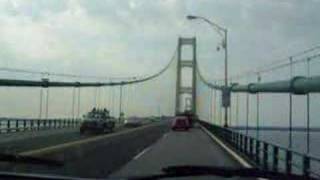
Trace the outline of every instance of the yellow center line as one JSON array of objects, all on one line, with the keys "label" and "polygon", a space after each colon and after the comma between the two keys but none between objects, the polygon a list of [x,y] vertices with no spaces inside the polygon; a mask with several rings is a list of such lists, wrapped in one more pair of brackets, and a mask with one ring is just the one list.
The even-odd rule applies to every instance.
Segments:
[{"label": "yellow center line", "polygon": [[151,124],[142,126],[137,128],[125,130],[118,132],[115,133],[98,136],[97,136],[90,138],[65,143],[51,146],[43,148],[32,150],[27,151],[19,153],[19,155],[27,156],[43,154],[52,152],[67,148],[74,146],[85,144],[98,141],[101,140],[107,139],[112,137],[121,135],[144,129],[150,127],[159,125],[158,123],[154,124],[153,123]]}]

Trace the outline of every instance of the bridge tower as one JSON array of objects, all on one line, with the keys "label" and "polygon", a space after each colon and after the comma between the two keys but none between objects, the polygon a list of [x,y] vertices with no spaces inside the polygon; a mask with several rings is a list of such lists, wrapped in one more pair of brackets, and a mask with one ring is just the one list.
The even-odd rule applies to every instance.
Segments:
[{"label": "bridge tower", "polygon": [[[191,38],[181,38],[181,36],[178,40],[178,55],[177,70],[176,91],[176,100],[175,113],[177,114],[181,113],[181,96],[184,94],[190,94],[191,96],[191,112],[196,115],[196,39],[195,37]],[[182,84],[182,69],[184,68],[191,68],[192,72],[192,83],[191,87],[183,87]],[[186,45],[188,45],[192,47],[192,59],[182,59],[182,47]]]}]

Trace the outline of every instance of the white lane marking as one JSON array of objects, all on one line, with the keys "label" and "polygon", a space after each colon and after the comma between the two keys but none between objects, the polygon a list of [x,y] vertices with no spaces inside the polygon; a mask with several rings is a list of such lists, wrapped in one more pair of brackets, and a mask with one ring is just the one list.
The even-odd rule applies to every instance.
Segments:
[{"label": "white lane marking", "polygon": [[156,144],[162,139],[165,139],[169,134],[170,133],[165,133],[162,137],[162,138],[157,140],[157,141],[153,143],[148,147],[146,148],[134,157],[133,160],[136,160],[137,159],[147,152]]},{"label": "white lane marking", "polygon": [[200,124],[201,129],[205,132],[214,140],[225,150],[235,159],[243,166],[248,168],[252,168],[252,167],[248,162],[238,155],[232,150],[228,147],[214,135],[211,133],[201,125]]},{"label": "white lane marking", "polygon": [[136,160],[137,159],[147,152],[151,149],[151,146],[150,146],[146,148],[134,157],[133,160]]}]

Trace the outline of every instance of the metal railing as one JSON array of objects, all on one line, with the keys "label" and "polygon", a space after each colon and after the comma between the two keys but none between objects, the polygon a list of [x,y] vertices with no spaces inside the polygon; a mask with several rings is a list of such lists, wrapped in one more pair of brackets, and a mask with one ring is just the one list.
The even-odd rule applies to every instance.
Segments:
[{"label": "metal railing", "polygon": [[313,177],[320,178],[320,159],[307,154],[300,153],[287,148],[281,147],[277,145],[261,140],[246,135],[238,132],[208,123],[209,122],[199,121],[199,123],[212,133],[225,142],[231,146],[252,163],[258,167],[265,170],[269,170],[277,172],[283,172],[288,174],[292,173],[304,175],[306,178]]},{"label": "metal railing", "polygon": [[22,119],[14,118],[0,118],[0,134],[7,133],[11,133],[27,131],[32,131],[50,129],[67,128],[76,127],[80,125],[81,119],[30,119],[20,118]]}]

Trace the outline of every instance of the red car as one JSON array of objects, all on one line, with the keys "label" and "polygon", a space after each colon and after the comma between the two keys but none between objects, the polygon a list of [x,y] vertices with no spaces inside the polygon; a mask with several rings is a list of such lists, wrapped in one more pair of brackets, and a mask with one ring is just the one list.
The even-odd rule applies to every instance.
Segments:
[{"label": "red car", "polygon": [[187,117],[181,116],[177,117],[173,120],[171,127],[172,130],[189,130],[189,129],[191,126]]}]

